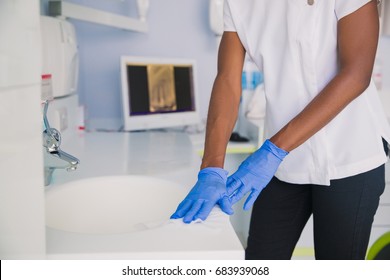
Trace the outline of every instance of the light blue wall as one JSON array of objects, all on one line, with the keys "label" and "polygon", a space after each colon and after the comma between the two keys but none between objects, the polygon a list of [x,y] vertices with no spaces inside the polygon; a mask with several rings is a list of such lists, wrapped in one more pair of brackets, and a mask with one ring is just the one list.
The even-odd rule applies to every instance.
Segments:
[{"label": "light blue wall", "polygon": [[[205,119],[211,89],[216,71],[216,64],[217,46],[215,37],[208,25],[208,0],[150,0],[150,9],[148,17],[149,32],[145,34],[119,30],[112,28],[75,20],[71,20],[75,26],[79,43],[80,69],[79,89],[80,103],[86,106],[88,119],[104,118],[121,118],[120,68],[119,61],[121,55],[153,56],[196,59],[198,67],[198,90],[200,97],[201,116]],[[136,17],[137,16],[135,0],[127,0],[123,1],[115,0],[72,0],[71,2],[94,8]],[[47,14],[47,6],[48,0],[41,0],[41,14]]]},{"label": "light blue wall", "polygon": [[[119,59],[121,55],[157,56],[177,58],[187,58],[196,59],[198,66],[198,90],[200,98],[201,116],[206,117],[210,93],[216,70],[217,47],[215,37],[208,26],[208,6],[209,0],[150,0],[150,9],[148,17],[149,32],[145,34],[118,30],[113,28],[72,20],[76,29],[79,44],[80,66],[79,93],[80,101],[87,109],[87,119],[121,118],[121,101],[120,82]],[[128,16],[137,17],[135,0],[67,0],[67,1]],[[390,90],[390,54],[388,50],[390,46],[390,37],[382,38],[378,53],[382,59],[383,67],[383,89]],[[47,14],[47,4],[49,0],[41,0],[41,14]],[[390,104],[384,104],[386,109],[390,111]]]}]

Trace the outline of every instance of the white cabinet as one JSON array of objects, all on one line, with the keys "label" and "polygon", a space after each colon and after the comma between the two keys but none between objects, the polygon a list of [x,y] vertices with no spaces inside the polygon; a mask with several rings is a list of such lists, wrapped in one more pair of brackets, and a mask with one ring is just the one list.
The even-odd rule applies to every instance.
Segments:
[{"label": "white cabinet", "polygon": [[35,51],[40,49],[40,24],[38,14],[40,10],[36,10],[36,13],[32,12],[36,6],[35,1],[13,0],[1,0],[0,5],[0,88],[4,88],[14,86],[30,85],[40,81],[40,75],[33,75],[30,73],[40,73],[40,67],[41,56]]},{"label": "white cabinet", "polygon": [[41,78],[41,58],[39,8],[39,0],[0,0],[0,129],[1,133],[0,142],[0,259],[40,259],[45,258],[45,237],[42,141],[42,120],[40,108]]}]

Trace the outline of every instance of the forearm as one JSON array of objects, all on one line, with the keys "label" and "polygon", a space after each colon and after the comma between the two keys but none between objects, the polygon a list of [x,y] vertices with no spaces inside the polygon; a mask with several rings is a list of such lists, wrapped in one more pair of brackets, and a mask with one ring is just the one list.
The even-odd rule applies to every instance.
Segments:
[{"label": "forearm", "polygon": [[282,149],[289,152],[299,146],[324,127],[342,111],[345,107],[362,93],[368,86],[367,78],[363,77],[357,73],[353,73],[347,71],[339,73],[321,92],[307,105],[304,110],[300,113],[271,138],[271,142]]},{"label": "forearm", "polygon": [[242,72],[245,55],[245,50],[236,32],[224,32],[221,41],[218,54],[218,73],[214,83],[211,95],[206,130],[205,148],[201,168],[210,167],[223,167],[227,144],[236,121],[241,94],[241,86]]},{"label": "forearm", "polygon": [[222,75],[218,75],[215,81],[211,97],[207,122],[206,131],[205,148],[201,168],[210,167],[223,167],[227,144],[236,121],[240,99],[241,87],[232,84],[230,79]]}]

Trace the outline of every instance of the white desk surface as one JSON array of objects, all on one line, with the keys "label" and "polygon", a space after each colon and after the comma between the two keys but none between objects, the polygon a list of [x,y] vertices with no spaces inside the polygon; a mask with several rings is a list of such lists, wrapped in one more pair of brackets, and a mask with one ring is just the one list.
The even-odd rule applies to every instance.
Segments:
[{"label": "white desk surface", "polygon": [[[61,148],[66,152],[80,159],[80,167],[75,172],[68,172],[64,170],[55,170],[53,178],[53,182],[47,189],[54,188],[59,184],[80,179],[101,176],[130,175],[144,175],[172,181],[178,183],[189,190],[195,183],[200,164],[200,157],[196,152],[187,134],[178,132],[156,132],[152,131],[127,133],[123,132],[79,132],[62,144]],[[92,249],[95,245],[89,244],[98,237],[87,238],[76,234],[63,232],[47,228],[47,250],[49,259],[101,258],[105,259],[109,258],[146,259],[152,258],[159,259],[244,259],[244,250],[227,216],[220,219],[222,232],[218,235],[207,238],[207,234],[203,234],[202,241],[192,238],[194,244],[187,244],[169,252],[165,251],[169,244],[161,244],[151,256],[149,247],[144,253],[140,248],[136,253],[130,251],[124,254],[123,250],[115,254],[115,248],[125,243],[118,242],[122,240],[129,244],[122,248],[132,247],[134,236],[123,236],[119,239],[108,236],[99,238],[114,240],[107,243],[101,240],[96,248],[104,247],[102,251],[111,253],[97,255],[82,248],[87,247]],[[177,234],[182,235],[180,231],[188,231],[187,227],[178,229]],[[213,246],[209,247],[207,242],[213,242]],[[110,244],[115,247],[107,247],[106,244]]]}]

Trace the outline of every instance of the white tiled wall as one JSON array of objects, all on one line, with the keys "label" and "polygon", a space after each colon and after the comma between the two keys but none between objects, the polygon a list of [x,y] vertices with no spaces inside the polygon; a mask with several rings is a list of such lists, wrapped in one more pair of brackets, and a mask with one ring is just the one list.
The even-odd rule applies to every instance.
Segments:
[{"label": "white tiled wall", "polygon": [[45,257],[44,197],[42,142],[42,127],[40,107],[40,61],[39,0],[0,0],[0,7],[0,147],[0,259],[33,259]]}]

